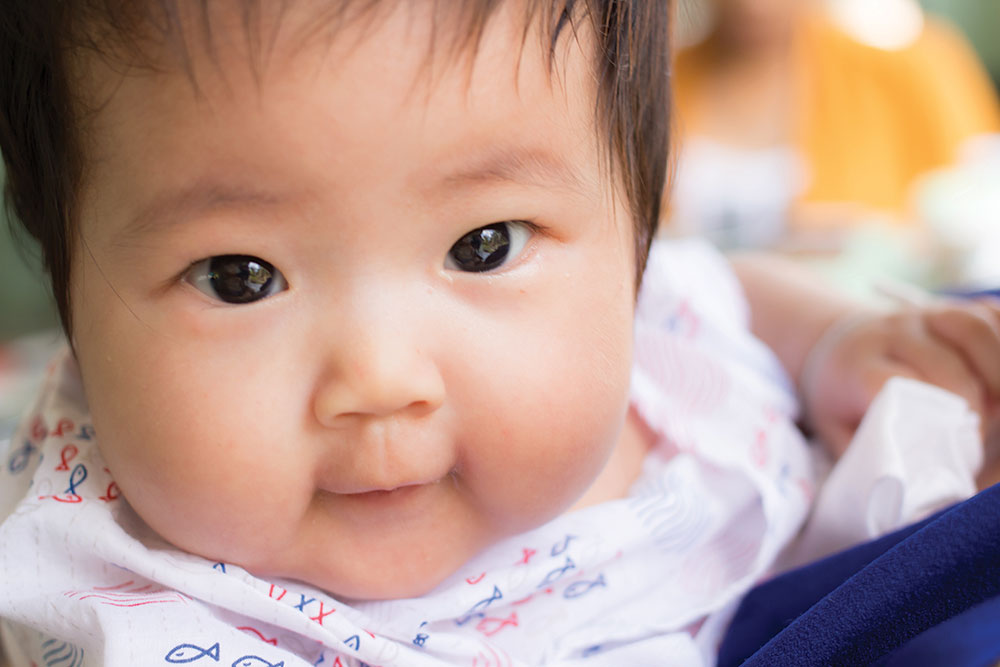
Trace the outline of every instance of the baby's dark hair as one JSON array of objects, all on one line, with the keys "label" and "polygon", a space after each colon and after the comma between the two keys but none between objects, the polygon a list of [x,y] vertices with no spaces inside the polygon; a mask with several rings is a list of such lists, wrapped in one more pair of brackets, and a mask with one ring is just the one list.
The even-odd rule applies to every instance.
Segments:
[{"label": "baby's dark hair", "polygon": [[[77,192],[85,175],[85,157],[81,148],[85,110],[82,91],[73,88],[79,76],[73,61],[84,50],[133,62],[142,55],[144,42],[160,38],[186,58],[181,18],[183,7],[200,12],[207,27],[212,0],[20,0],[8,3],[0,17],[0,144],[7,171],[6,202],[12,216],[39,242],[65,332],[71,333],[70,300],[71,258],[78,238],[76,223]],[[525,27],[541,20],[551,56],[559,39],[588,27],[595,37],[594,69],[597,75],[596,125],[604,135],[609,175],[622,184],[633,223],[639,281],[657,224],[669,150],[669,18],[671,3],[667,0],[521,0],[526,10]],[[457,0],[433,3],[436,13],[450,15],[455,46],[474,50],[490,17],[506,0]],[[329,10],[316,20],[334,24],[369,14],[382,0],[328,0]],[[242,11],[248,31],[267,0],[232,0]]]}]

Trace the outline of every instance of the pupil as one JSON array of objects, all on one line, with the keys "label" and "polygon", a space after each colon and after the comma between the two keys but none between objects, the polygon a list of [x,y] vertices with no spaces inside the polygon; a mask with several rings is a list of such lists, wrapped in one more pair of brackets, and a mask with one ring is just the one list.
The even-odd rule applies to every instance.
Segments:
[{"label": "pupil", "polygon": [[210,276],[213,289],[223,300],[232,303],[244,303],[252,301],[266,294],[273,278],[273,267],[266,262],[252,258],[237,256],[220,256],[212,259],[210,266]]},{"label": "pupil", "polygon": [[503,263],[509,251],[510,237],[505,223],[497,223],[474,230],[463,237],[453,246],[451,253],[453,258],[460,269],[472,272],[486,271],[495,268]]}]

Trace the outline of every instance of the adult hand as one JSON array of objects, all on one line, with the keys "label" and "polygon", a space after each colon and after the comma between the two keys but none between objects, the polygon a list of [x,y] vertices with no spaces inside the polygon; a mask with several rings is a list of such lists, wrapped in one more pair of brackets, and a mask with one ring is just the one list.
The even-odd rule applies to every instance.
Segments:
[{"label": "adult hand", "polygon": [[[837,457],[845,450],[872,400],[889,378],[897,375],[921,380],[948,390],[962,397],[980,415],[983,434],[994,432],[1000,423],[1000,303],[994,300],[968,301],[947,300],[922,307],[906,307],[891,313],[863,312],[849,315],[833,324],[814,346],[803,367],[799,385],[809,426]],[[986,453],[987,468],[993,454],[991,446]]]}]

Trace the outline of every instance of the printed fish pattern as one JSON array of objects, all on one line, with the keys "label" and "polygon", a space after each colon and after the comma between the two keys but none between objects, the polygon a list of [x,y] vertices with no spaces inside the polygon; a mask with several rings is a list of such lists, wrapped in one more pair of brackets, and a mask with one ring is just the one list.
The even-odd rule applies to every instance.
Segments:
[{"label": "printed fish pattern", "polygon": [[193,644],[187,643],[173,647],[164,659],[166,662],[174,664],[185,664],[192,663],[207,658],[218,662],[220,658],[220,644],[216,643],[208,648],[203,648]]}]

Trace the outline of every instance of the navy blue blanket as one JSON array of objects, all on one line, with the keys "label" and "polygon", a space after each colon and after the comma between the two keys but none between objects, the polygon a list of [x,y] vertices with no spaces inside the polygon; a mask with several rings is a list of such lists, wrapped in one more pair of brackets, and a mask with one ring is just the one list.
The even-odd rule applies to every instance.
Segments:
[{"label": "navy blue blanket", "polygon": [[977,667],[996,664],[1000,654],[1000,484],[920,523],[779,576],[754,588],[741,604],[720,649],[719,667],[735,665],[860,665]]}]

